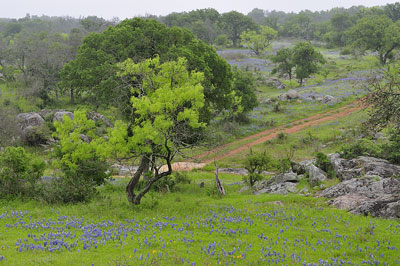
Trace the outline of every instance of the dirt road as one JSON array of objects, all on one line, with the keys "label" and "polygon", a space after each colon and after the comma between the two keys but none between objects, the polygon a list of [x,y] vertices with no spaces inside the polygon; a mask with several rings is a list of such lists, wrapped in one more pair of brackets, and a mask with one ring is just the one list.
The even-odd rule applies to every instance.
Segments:
[{"label": "dirt road", "polygon": [[[189,171],[187,170],[202,168],[206,164],[226,158],[247,150],[253,146],[275,138],[279,132],[283,132],[289,134],[297,132],[305,128],[336,120],[340,118],[348,115],[363,108],[361,101],[357,101],[338,109],[308,117],[291,123],[290,124],[267,130],[258,133],[227,144],[222,145],[216,148],[201,154],[193,158],[192,162],[180,162],[173,165],[173,170],[180,170]],[[242,142],[251,141],[229,151],[229,147],[237,146],[239,142]],[[226,153],[217,155],[217,154],[226,149],[228,150]]]}]

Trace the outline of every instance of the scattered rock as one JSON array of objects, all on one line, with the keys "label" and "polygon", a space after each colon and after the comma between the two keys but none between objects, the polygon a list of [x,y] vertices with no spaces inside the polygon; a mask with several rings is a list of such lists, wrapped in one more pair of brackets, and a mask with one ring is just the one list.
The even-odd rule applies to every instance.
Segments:
[{"label": "scattered rock", "polygon": [[241,193],[249,191],[251,189],[250,186],[246,186],[242,187],[239,191],[239,193]]},{"label": "scattered rock", "polygon": [[337,99],[334,97],[330,95],[326,95],[322,97],[321,102],[325,104],[335,104],[337,103]]},{"label": "scattered rock", "polygon": [[274,77],[266,77],[265,82],[265,83],[274,87],[278,89],[285,89],[286,87],[287,86],[278,79]]},{"label": "scattered rock", "polygon": [[73,113],[68,111],[64,111],[63,110],[55,112],[53,118],[53,122],[57,121],[62,122],[65,115],[66,115],[71,119],[73,119]]},{"label": "scattered rock", "polygon": [[96,122],[98,121],[102,121],[106,127],[113,127],[112,123],[104,116],[98,113],[94,112],[91,112],[87,113],[87,118]]},{"label": "scattered rock", "polygon": [[323,171],[314,165],[312,164],[307,167],[308,179],[309,182],[311,186],[314,186],[319,185],[319,184],[327,179],[327,174]]},{"label": "scattered rock", "polygon": [[293,100],[296,99],[300,98],[300,94],[295,90],[291,89],[286,93],[282,94],[279,97],[278,95],[278,100],[283,101]]},{"label": "scattered rock", "polygon": [[285,195],[290,192],[291,193],[295,193],[298,191],[296,186],[298,185],[296,183],[286,182],[285,183],[275,184],[264,188],[255,192],[254,194],[257,195],[266,193],[277,194],[281,194]]},{"label": "scattered rock", "polygon": [[18,124],[21,129],[22,130],[23,130],[28,127],[37,127],[37,128],[41,127],[44,123],[45,122],[43,118],[37,113],[33,112],[29,113],[22,113],[17,115],[16,118]]}]

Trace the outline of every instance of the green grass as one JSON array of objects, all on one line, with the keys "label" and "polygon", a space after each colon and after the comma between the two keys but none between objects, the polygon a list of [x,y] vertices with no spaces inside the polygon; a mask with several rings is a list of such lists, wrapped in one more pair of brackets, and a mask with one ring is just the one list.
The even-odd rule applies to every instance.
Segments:
[{"label": "green grass", "polygon": [[[339,151],[341,146],[346,143],[353,141],[357,134],[357,129],[366,118],[366,111],[359,111],[337,120],[323,123],[319,125],[310,127],[288,135],[286,139],[280,140],[276,138],[272,140],[253,146],[252,149],[254,153],[264,152],[265,151],[275,159],[286,158],[289,152],[291,146],[295,146],[293,160],[296,161],[313,158],[316,152],[320,151],[326,153],[333,153]],[[221,167],[230,167],[234,166],[239,167],[243,167],[243,163],[245,158],[249,152],[249,149],[233,156],[224,159],[217,162]]]},{"label": "green grass", "polygon": [[[224,185],[228,195],[221,198],[213,195],[213,184],[206,183],[205,188],[200,188],[198,183],[178,186],[178,191],[170,193],[157,193],[153,192],[146,196],[140,206],[131,206],[125,198],[124,184],[128,181],[124,179],[101,188],[98,197],[89,203],[73,205],[49,205],[32,201],[19,201],[3,202],[0,211],[0,256],[4,257],[0,265],[228,265],[268,265],[268,259],[281,260],[276,265],[302,265],[303,262],[319,264],[319,259],[332,262],[332,258],[359,264],[364,260],[384,262],[388,265],[395,265],[400,257],[397,249],[400,243],[399,221],[378,219],[353,215],[328,207],[323,199],[292,195],[260,195],[238,194],[239,185],[230,186]],[[42,237],[62,240],[64,233],[64,242],[77,244],[69,250],[64,247],[62,251],[20,250],[20,243],[43,245]],[[212,180],[211,174],[196,172],[189,175],[195,180]],[[91,248],[84,248],[84,239],[90,239],[98,244],[87,243]],[[275,201],[279,201],[285,206],[275,205]],[[97,231],[101,232],[99,237],[95,237]],[[104,240],[113,236],[114,240]],[[13,211],[19,211],[18,216]]]}]

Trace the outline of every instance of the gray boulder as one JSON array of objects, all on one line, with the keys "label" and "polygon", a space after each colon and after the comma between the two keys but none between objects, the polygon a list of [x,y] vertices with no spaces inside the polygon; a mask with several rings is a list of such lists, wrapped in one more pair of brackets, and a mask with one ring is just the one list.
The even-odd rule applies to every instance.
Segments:
[{"label": "gray boulder", "polygon": [[291,89],[287,92],[288,99],[296,99],[300,98],[300,94],[295,90]]},{"label": "gray boulder", "polygon": [[289,193],[295,193],[299,190],[297,190],[297,184],[295,183],[289,182],[286,182],[282,183],[276,184],[269,186],[268,186],[259,190],[254,193],[256,195],[267,193],[276,194],[281,194],[285,195]]},{"label": "gray boulder", "polygon": [[29,113],[22,113],[17,115],[16,118],[18,124],[21,130],[23,130],[27,128],[28,127],[32,127],[32,128],[36,127],[37,128],[41,127],[44,123],[45,122],[43,118],[37,113],[33,112]]},{"label": "gray boulder", "polygon": [[112,123],[104,116],[98,113],[94,112],[90,112],[87,114],[87,118],[96,122],[98,121],[102,121],[105,126],[108,127],[113,127]]},{"label": "gray boulder", "polygon": [[281,101],[285,101],[298,99],[300,98],[300,94],[295,90],[291,89],[286,93],[282,94],[277,98]]},{"label": "gray boulder", "polygon": [[296,173],[290,172],[289,173],[281,174],[276,175],[270,178],[266,183],[269,184],[277,184],[287,182],[297,183],[299,180],[298,176]]},{"label": "gray boulder", "polygon": [[390,218],[400,218],[400,196],[396,195],[397,196],[391,195],[386,195],[373,200],[366,200],[362,201],[356,206],[350,209],[350,212],[355,214],[370,215],[373,217]]},{"label": "gray boulder", "polygon": [[287,86],[278,79],[273,77],[269,77],[265,79],[265,83],[268,84],[269,84],[278,89],[285,89],[286,87]]},{"label": "gray boulder", "polygon": [[322,97],[322,101],[321,102],[325,104],[335,104],[337,103],[337,99],[334,97],[330,95],[326,95]]},{"label": "gray boulder", "polygon": [[308,180],[311,186],[316,186],[327,179],[327,174],[322,170],[317,167],[313,164],[310,164],[306,169],[307,174],[308,172]]},{"label": "gray boulder", "polygon": [[54,113],[53,122],[57,121],[62,122],[65,115],[66,117],[66,115],[71,119],[73,119],[73,113],[68,111],[66,111],[60,110],[62,111],[58,111]]}]

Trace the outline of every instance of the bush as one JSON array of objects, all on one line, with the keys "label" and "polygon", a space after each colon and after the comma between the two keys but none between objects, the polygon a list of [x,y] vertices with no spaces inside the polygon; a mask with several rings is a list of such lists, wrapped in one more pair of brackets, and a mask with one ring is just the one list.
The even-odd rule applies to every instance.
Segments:
[{"label": "bush", "polygon": [[390,139],[389,137],[390,142],[386,144],[382,145],[382,157],[383,157],[391,162],[396,164],[400,164],[400,132],[392,131],[390,133]]},{"label": "bush", "polygon": [[283,174],[288,172],[291,168],[291,163],[290,159],[286,158],[282,158],[284,159],[279,159],[277,166],[278,170]]},{"label": "bush", "polygon": [[45,162],[39,158],[34,158],[21,147],[7,147],[4,152],[0,152],[0,196],[3,197],[27,196],[31,197],[35,195],[38,182],[43,173],[46,166]]},{"label": "bush", "polygon": [[44,200],[49,203],[71,203],[86,202],[90,200],[96,193],[96,189],[95,184],[83,179],[65,176],[61,178],[54,178],[46,182],[42,182],[40,189],[41,194],[40,197]]},{"label": "bush", "polygon": [[335,172],[331,164],[327,155],[321,152],[318,152],[316,155],[315,160],[316,158],[316,166],[322,170],[326,172],[329,178],[333,178],[336,176],[335,173]]},{"label": "bush", "polygon": [[341,149],[341,157],[347,159],[351,159],[355,158],[359,156],[365,156],[380,157],[382,152],[380,146],[375,143],[371,140],[363,138],[362,138],[351,144],[344,145]]},{"label": "bush", "polygon": [[176,184],[190,184],[191,182],[191,181],[186,172],[174,172],[173,176],[174,176]]},{"label": "bush", "polygon": [[262,172],[271,168],[273,164],[273,161],[270,156],[268,156],[265,151],[264,153],[258,154],[252,154],[248,155],[245,161],[245,167],[248,171],[249,172],[248,176],[244,178],[244,181],[248,183],[252,187],[256,181],[262,180],[263,176],[261,174]]}]

